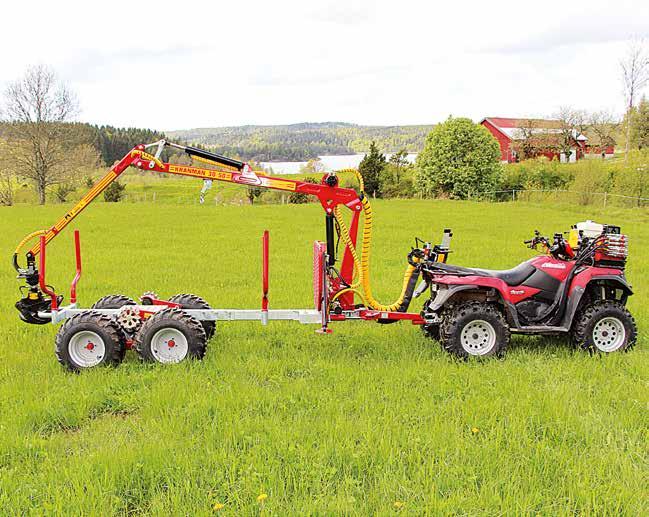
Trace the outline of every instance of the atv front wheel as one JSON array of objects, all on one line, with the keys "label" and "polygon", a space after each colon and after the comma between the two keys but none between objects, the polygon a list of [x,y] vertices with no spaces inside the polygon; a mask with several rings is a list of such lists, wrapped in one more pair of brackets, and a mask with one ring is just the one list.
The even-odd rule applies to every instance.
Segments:
[{"label": "atv front wheel", "polygon": [[58,361],[72,371],[77,371],[101,365],[118,365],[123,361],[126,349],[124,335],[118,324],[111,316],[96,312],[90,311],[73,316],[64,323],[57,332],[55,350]]},{"label": "atv front wheel", "polygon": [[199,320],[187,314],[178,308],[167,308],[156,313],[144,322],[135,337],[135,347],[142,360],[150,362],[157,362],[165,364],[180,362],[188,358],[202,359],[206,351],[206,334]]},{"label": "atv front wheel", "polygon": [[574,346],[593,352],[608,353],[630,349],[635,344],[637,337],[637,327],[633,317],[622,303],[611,300],[600,300],[585,307],[575,319],[571,336]]},{"label": "atv front wheel", "polygon": [[475,302],[469,302],[457,306],[446,312],[440,328],[440,342],[445,350],[461,358],[467,358],[471,356],[503,356],[510,339],[510,332],[502,313],[494,304]]}]

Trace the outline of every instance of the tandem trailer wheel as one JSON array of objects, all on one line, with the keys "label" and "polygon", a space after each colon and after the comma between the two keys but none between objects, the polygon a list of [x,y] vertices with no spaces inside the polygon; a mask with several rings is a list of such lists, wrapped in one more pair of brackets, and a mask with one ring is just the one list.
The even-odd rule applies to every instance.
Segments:
[{"label": "tandem trailer wheel", "polygon": [[119,309],[125,306],[132,305],[136,305],[135,301],[129,297],[119,294],[115,294],[111,295],[108,295],[101,298],[91,306],[92,309]]},{"label": "tandem trailer wheel", "polygon": [[108,365],[117,366],[123,361],[126,349],[125,337],[119,325],[111,316],[93,311],[90,311],[70,317],[59,329],[56,336],[55,350],[58,361],[72,371],[78,371],[102,365]]},{"label": "tandem trailer wheel", "polygon": [[[169,301],[180,305],[184,309],[203,309],[210,310],[211,306],[202,297],[192,294],[178,294],[171,297]],[[216,323],[215,321],[206,320],[201,322],[206,334],[206,337],[208,341],[214,336]]]},{"label": "tandem trailer wheel", "polygon": [[204,329],[200,321],[177,308],[168,308],[155,313],[143,323],[135,337],[135,348],[143,361],[150,362],[157,362],[165,364],[178,363],[188,358],[202,359],[206,353],[207,343],[207,337]]}]

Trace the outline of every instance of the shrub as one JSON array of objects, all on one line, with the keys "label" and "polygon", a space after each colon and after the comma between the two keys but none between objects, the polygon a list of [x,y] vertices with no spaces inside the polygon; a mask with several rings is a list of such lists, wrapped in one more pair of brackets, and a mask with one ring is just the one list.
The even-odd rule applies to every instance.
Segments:
[{"label": "shrub", "polygon": [[251,205],[253,205],[256,199],[260,199],[263,194],[268,190],[264,187],[252,186],[247,186],[247,197]]},{"label": "shrub", "polygon": [[58,185],[55,191],[55,195],[58,201],[62,203],[66,202],[69,195],[77,189],[69,184],[64,183]]},{"label": "shrub", "polygon": [[436,126],[427,136],[424,150],[417,156],[415,181],[417,190],[425,196],[441,196],[464,199],[473,194],[495,189],[499,181],[501,172],[499,145],[487,129],[466,118],[450,118],[443,123]]},{"label": "shrub", "polygon": [[385,168],[382,177],[381,193],[383,197],[390,198],[410,198],[415,195],[413,173],[414,168],[411,164],[405,165],[396,165],[392,163],[388,163]]},{"label": "shrub", "polygon": [[[292,204],[303,204],[307,203],[311,200],[309,195],[302,193],[298,192],[294,192],[290,194],[288,202]],[[307,176],[301,181],[308,183],[317,184],[318,180],[315,178]]]},{"label": "shrub", "polygon": [[106,202],[118,202],[122,200],[126,186],[127,185],[120,183],[117,179],[108,186],[104,192],[104,198]]}]

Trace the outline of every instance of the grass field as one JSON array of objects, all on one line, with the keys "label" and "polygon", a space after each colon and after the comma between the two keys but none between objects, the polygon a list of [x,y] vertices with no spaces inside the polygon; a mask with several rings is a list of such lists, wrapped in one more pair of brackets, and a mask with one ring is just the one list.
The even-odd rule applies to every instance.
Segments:
[{"label": "grass field", "polygon": [[[275,322],[265,328],[253,323],[220,323],[204,361],[164,367],[141,364],[131,352],[119,368],[68,374],[57,364],[53,351],[54,326],[29,326],[20,322],[13,306],[19,295],[9,262],[15,244],[27,232],[50,225],[63,213],[62,206],[0,208],[0,246],[5,262],[0,289],[0,514],[110,514],[209,515],[217,510],[228,515],[275,514],[478,514],[641,515],[648,506],[649,212],[637,210],[560,209],[525,204],[411,201],[374,202],[373,287],[378,298],[391,302],[399,290],[407,252],[415,236],[438,238],[443,227],[451,226],[455,232],[454,263],[506,269],[531,256],[521,242],[537,228],[549,235],[585,218],[621,225],[632,238],[628,275],[636,291],[629,304],[639,325],[639,344],[631,353],[599,357],[573,351],[562,340],[514,337],[506,360],[457,363],[411,325],[337,324],[331,336],[316,335],[312,326]],[[121,293],[136,296],[149,289],[165,297],[182,291],[199,293],[217,307],[258,307],[260,298],[260,237],[263,229],[271,229],[271,308],[311,306],[311,242],[323,236],[323,216],[319,206],[179,206],[171,204],[99,204],[92,206],[78,219],[86,268],[80,286],[80,303],[89,305],[104,294]],[[73,270],[71,231],[65,232],[49,247],[49,281],[61,289],[69,283]]]}]

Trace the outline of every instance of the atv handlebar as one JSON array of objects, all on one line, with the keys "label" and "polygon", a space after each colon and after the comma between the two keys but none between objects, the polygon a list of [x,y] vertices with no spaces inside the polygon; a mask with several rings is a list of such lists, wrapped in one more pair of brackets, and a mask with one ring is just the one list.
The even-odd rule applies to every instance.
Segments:
[{"label": "atv handlebar", "polygon": [[575,257],[574,252],[561,233],[555,233],[552,244],[547,237],[542,236],[538,230],[535,230],[535,235],[533,239],[524,241],[528,248],[536,250],[539,244],[542,244],[550,255],[557,259],[564,260],[569,260]]},{"label": "atv handlebar", "polygon": [[535,235],[532,239],[523,241],[528,248],[533,249],[537,249],[538,244],[543,244],[549,251],[550,245],[548,239],[540,234],[539,230],[535,230]]}]

